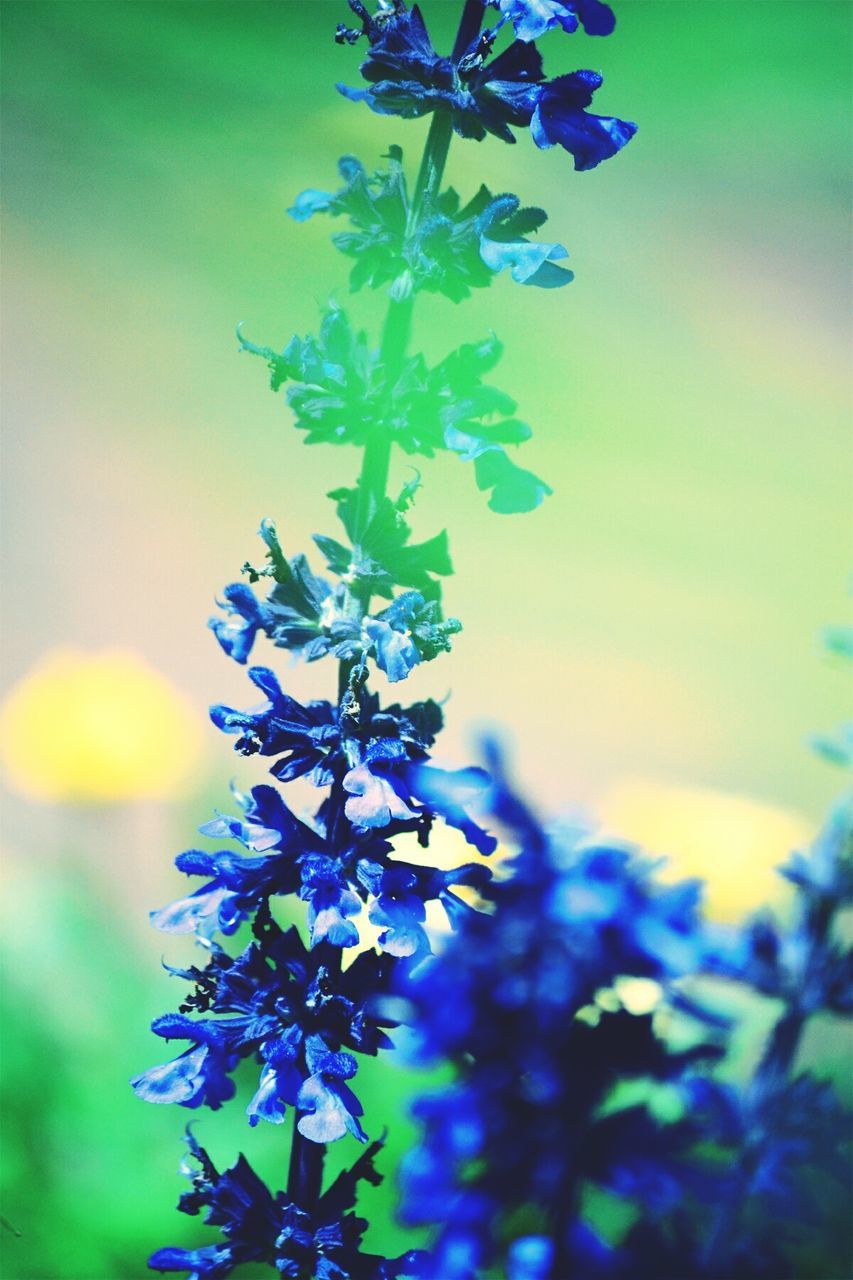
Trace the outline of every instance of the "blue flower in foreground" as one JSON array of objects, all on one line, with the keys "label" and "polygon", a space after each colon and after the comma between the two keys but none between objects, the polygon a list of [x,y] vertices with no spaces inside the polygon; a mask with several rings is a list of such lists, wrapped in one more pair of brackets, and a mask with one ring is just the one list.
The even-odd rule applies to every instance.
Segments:
[{"label": "blue flower in foreground", "polygon": [[274,584],[265,603],[259,602],[251,587],[240,582],[225,587],[220,605],[225,611],[225,618],[212,617],[208,624],[225,652],[237,662],[245,664],[260,630],[278,647],[288,649],[310,662],[329,654],[344,660],[357,654],[358,625],[346,612],[346,597],[342,586],[334,588],[324,579],[312,573],[304,555],[298,555],[289,561],[283,556],[272,522],[264,520],[259,531],[268,548],[269,566],[257,571],[247,564],[244,568],[253,583],[264,577],[273,577]]},{"label": "blue flower in foreground", "polygon": [[388,988],[390,977],[388,958],[374,951],[361,952],[342,974],[313,961],[294,928],[284,932],[275,925],[266,907],[258,911],[254,927],[256,938],[236,959],[211,943],[207,967],[170,971],[195,983],[195,990],[180,1008],[209,1016],[197,1019],[174,1013],[154,1021],[153,1030],[161,1036],[189,1040],[192,1046],[175,1060],[134,1077],[133,1088],[145,1101],[217,1108],[235,1093],[230,1075],[241,1058],[254,1057],[262,1064],[258,1087],[247,1109],[250,1124],[282,1122],[288,1105],[313,1114],[305,1117],[305,1136],[320,1142],[336,1140],[320,1133],[364,1137],[357,1120],[362,1108],[345,1081],[355,1074],[356,1058],[342,1047],[371,1055],[392,1045],[383,1028],[396,1024],[371,1007],[371,1001]]},{"label": "blue flower in foreground", "polygon": [[[283,782],[307,774],[315,785],[324,786],[339,777],[346,793],[345,816],[359,831],[411,830],[439,815],[461,831],[482,852],[492,852],[496,842],[468,815],[467,807],[488,780],[481,769],[460,770],[454,775],[420,769],[442,723],[440,707],[430,700],[403,709],[397,704],[380,710],[377,695],[360,694],[345,714],[326,702],[313,702],[304,707],[284,693],[271,669],[254,667],[249,669],[249,678],[267,694],[267,702],[255,711],[241,712],[219,705],[210,709],[213,722],[225,732],[239,735],[234,748],[242,753],[279,756],[270,771]],[[445,787],[430,787],[431,778],[444,777]],[[436,643],[428,623],[425,644]]]},{"label": "blue flower in foreground", "polygon": [[[428,1280],[465,1280],[494,1266],[510,1239],[513,1276],[523,1279],[610,1275],[601,1261],[613,1252],[576,1213],[583,1186],[594,1185],[660,1214],[689,1191],[708,1196],[717,1176],[712,1162],[696,1154],[702,1127],[689,1120],[684,1092],[681,1117],[664,1124],[644,1105],[610,1109],[619,1082],[632,1079],[689,1091],[699,1064],[715,1060],[722,1051],[711,1034],[715,1022],[695,1005],[686,1047],[676,1050],[661,1037],[654,1013],[632,1014],[619,993],[626,978],[644,979],[659,1005],[675,1010],[669,985],[701,969],[707,946],[697,915],[696,885],[662,886],[654,877],[655,866],[629,848],[600,842],[577,828],[546,832],[507,786],[498,757],[491,755],[490,812],[521,846],[506,875],[480,888],[492,913],[469,913],[441,955],[413,969],[405,990],[415,1005],[417,1034],[426,1060],[449,1058],[457,1067],[458,1081],[452,1090],[417,1104],[425,1128],[421,1145],[405,1160],[403,1189],[406,1220],[440,1224],[436,1249],[422,1274]],[[532,1205],[548,1232],[513,1241],[514,1222]]]},{"label": "blue flower in foreground", "polygon": [[158,929],[176,934],[194,933],[201,938],[210,939],[217,930],[231,935],[247,917],[272,895],[296,892],[300,882],[299,862],[300,856],[318,852],[322,845],[322,835],[295,818],[273,786],[257,786],[248,797],[238,797],[246,815],[240,819],[221,815],[199,828],[202,835],[234,839],[252,851],[263,851],[259,856],[249,857],[226,850],[215,851],[187,850],[176,857],[176,867],[186,875],[213,877],[194,893],[150,914],[151,922]]},{"label": "blue flower in foreground", "polygon": [[387,953],[398,956],[408,956],[430,951],[430,946],[423,924],[426,918],[426,908],[423,898],[416,892],[417,876],[414,869],[402,865],[386,867],[382,872],[377,895],[370,909],[370,921],[384,929],[379,939],[379,946]]}]

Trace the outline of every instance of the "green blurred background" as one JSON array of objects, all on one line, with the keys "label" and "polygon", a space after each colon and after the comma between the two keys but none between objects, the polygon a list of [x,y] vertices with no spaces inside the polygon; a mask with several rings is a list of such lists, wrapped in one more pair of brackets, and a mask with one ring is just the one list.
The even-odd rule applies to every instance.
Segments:
[{"label": "green blurred background", "polygon": [[[188,944],[149,935],[146,912],[183,891],[169,860],[227,795],[227,780],[260,781],[263,769],[237,761],[204,720],[209,701],[252,702],[244,676],[203,628],[216,591],[259,553],[258,518],[272,515],[291,554],[334,526],[325,490],[354,478],[358,460],[341,450],[305,449],[256,361],[238,357],[232,327],[275,346],[316,326],[318,305],[344,296],[348,265],[329,248],[327,220],[296,226],[283,212],[301,188],[334,186],[337,156],[355,151],[369,167],[395,142],[414,170],[427,125],[374,116],[335,94],[334,80],[356,83],[358,54],[331,41],[344,1],[7,0],[3,7],[4,520],[7,630],[3,676],[16,704],[4,749],[15,783],[4,799],[4,1147],[1,1213],[22,1235],[0,1230],[8,1280],[114,1280],[142,1276],[152,1247],[208,1238],[174,1213],[180,1133],[188,1112],[139,1104],[125,1081],[162,1055],[146,1024],[177,997],[158,959],[188,960]],[[508,349],[496,377],[535,429],[525,462],[553,485],[555,495],[530,517],[493,516],[465,466],[452,459],[428,463],[413,520],[419,537],[448,525],[457,574],[446,586],[447,609],[466,623],[452,655],[413,677],[412,696],[452,692],[441,760],[463,763],[478,723],[499,723],[512,741],[519,776],[545,809],[594,809],[716,878],[716,895],[730,913],[765,895],[789,844],[816,824],[839,779],[807,751],[806,738],[840,719],[846,690],[816,636],[844,613],[849,541],[849,314],[850,6],[843,0],[622,0],[611,40],[550,37],[544,49],[549,72],[592,66],[606,75],[596,108],[639,121],[638,138],[612,163],[578,176],[562,151],[456,142],[448,176],[466,198],[481,180],[549,210],[547,237],[567,244],[576,281],[551,294],[501,281],[461,307],[430,297],[419,303],[416,337],[432,359],[493,327]],[[87,756],[64,701],[69,672],[34,694],[31,673],[58,651],[125,651],[145,663],[123,702],[109,692]],[[183,785],[118,783],[108,805],[84,785],[98,769],[97,741],[116,751],[147,715],[149,757],[163,732]],[[223,1162],[241,1149],[280,1185],[288,1142],[280,1129],[247,1130],[238,1104],[200,1120],[195,1132]],[[390,1064],[364,1071],[366,1110],[393,1130],[387,1169],[408,1140],[404,1077]],[[330,673],[323,665],[286,671],[296,696],[325,696]],[[426,0],[435,43],[449,45],[458,0]],[[378,1191],[376,1248],[404,1246]],[[58,740],[52,774],[77,771],[66,795],[37,776]],[[375,327],[384,300],[359,294],[351,310]],[[844,1050],[830,1027],[818,1055],[836,1069]],[[147,681],[158,679],[166,710],[154,717]],[[661,824],[670,799],[682,826]]]}]

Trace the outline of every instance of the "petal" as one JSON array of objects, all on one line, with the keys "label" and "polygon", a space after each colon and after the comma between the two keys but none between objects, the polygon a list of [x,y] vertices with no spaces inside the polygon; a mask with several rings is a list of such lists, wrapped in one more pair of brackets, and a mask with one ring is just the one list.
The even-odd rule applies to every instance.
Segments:
[{"label": "petal", "polygon": [[332,194],[314,189],[306,189],[297,196],[292,206],[286,212],[298,222],[304,222],[316,213],[328,211],[333,203],[335,198]]},{"label": "petal", "polygon": [[236,896],[224,886],[220,885],[198,892],[151,913],[149,917],[152,925],[160,930],[177,934],[187,934],[195,932],[200,936],[209,938],[220,925],[220,912],[227,899]]},{"label": "petal", "polygon": [[130,1080],[131,1084],[138,1097],[153,1103],[184,1103],[194,1098],[204,1086],[204,1069],[209,1050],[207,1046],[200,1045],[183,1054],[171,1062],[151,1068]]},{"label": "petal", "polygon": [[282,1123],[285,1117],[286,1105],[279,1095],[278,1071],[274,1067],[268,1066],[262,1071],[258,1089],[245,1109],[251,1126],[255,1126],[260,1118],[275,1125]]},{"label": "petal", "polygon": [[395,819],[400,820],[416,817],[416,813],[399,797],[391,784],[385,779],[374,775],[367,765],[358,765],[344,777],[343,784],[351,797],[345,804],[345,814],[353,824],[369,828],[382,828]]}]

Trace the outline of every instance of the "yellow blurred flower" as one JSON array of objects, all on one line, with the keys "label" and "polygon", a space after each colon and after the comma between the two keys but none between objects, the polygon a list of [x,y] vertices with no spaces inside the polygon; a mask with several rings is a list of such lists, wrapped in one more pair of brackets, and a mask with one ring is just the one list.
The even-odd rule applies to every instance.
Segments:
[{"label": "yellow blurred flower", "polygon": [[184,789],[200,762],[202,751],[201,720],[190,704],[172,684],[142,657],[129,651],[85,652],[59,648],[46,654],[10,691],[0,710],[0,753],[14,788],[34,800],[80,803],[115,803],[134,798],[168,798]]},{"label": "yellow blurred flower", "polygon": [[785,882],[774,869],[786,861],[791,851],[809,843],[814,834],[803,815],[713,789],[689,788],[636,779],[623,782],[607,792],[598,809],[608,829],[669,860],[662,873],[666,879],[701,877],[706,883],[705,904],[708,916],[721,922],[735,922],[765,904],[778,901],[785,893]]}]

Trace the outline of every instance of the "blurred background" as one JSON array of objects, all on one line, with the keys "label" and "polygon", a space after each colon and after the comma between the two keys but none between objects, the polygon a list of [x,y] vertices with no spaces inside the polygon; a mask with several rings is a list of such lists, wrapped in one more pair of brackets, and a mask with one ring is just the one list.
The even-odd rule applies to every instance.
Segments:
[{"label": "blurred background", "polygon": [[[356,455],[303,445],[258,361],[238,356],[233,326],[272,346],[315,329],[319,305],[346,296],[347,263],[329,247],[327,219],[296,226],[284,211],[303,187],[335,188],[337,157],[354,151],[370,169],[393,142],[415,170],[427,124],[379,117],[335,94],[335,80],[357,83],[358,53],[332,43],[344,0],[8,0],[3,7],[4,642],[3,965],[4,1127],[0,1243],[9,1280],[109,1280],[142,1277],[152,1248],[207,1239],[203,1228],[174,1214],[184,1110],[144,1106],[126,1085],[131,1074],[164,1058],[147,1024],[177,1000],[159,959],[189,960],[189,946],[150,931],[146,914],[184,891],[170,860],[228,797],[227,781],[263,781],[263,765],[239,760],[206,720],[210,701],[250,706],[254,694],[204,626],[218,590],[264,550],[254,531],[271,515],[289,554],[308,547],[312,531],[336,533],[326,490],[355,479]],[[440,761],[466,763],[480,724],[502,727],[524,785],[545,812],[586,811],[671,858],[674,872],[708,875],[711,911],[727,919],[778,895],[772,868],[814,831],[840,777],[808,751],[807,738],[841,720],[850,689],[818,642],[822,627],[844,619],[849,558],[849,209],[851,8],[840,0],[622,0],[612,39],[550,37],[543,48],[549,73],[590,66],[605,73],[595,109],[640,122],[628,150],[593,173],[575,174],[563,151],[456,142],[447,175],[466,199],[481,181],[548,209],[546,237],[566,244],[577,279],[553,294],[500,281],[461,307],[430,297],[419,303],[416,338],[432,360],[494,327],[507,349],[494,381],[515,396],[535,433],[521,460],[551,483],[555,495],[528,517],[492,515],[466,466],[451,458],[428,464],[412,520],[419,539],[448,526],[455,566],[445,605],[466,624],[452,655],[412,678],[411,696],[451,694]],[[285,1178],[286,1135],[268,1126],[249,1132],[238,1104],[195,1127],[217,1161],[242,1151],[279,1186]],[[364,1067],[362,1097],[380,1096],[392,1134],[386,1171],[409,1140],[405,1077],[390,1063]],[[392,1176],[373,1197],[374,1245],[400,1251],[408,1238],[389,1222]],[[806,1049],[840,1079],[849,1042],[825,1025]],[[438,47],[449,46],[457,0],[429,0],[423,5]],[[329,669],[286,669],[295,696],[326,696]],[[375,331],[384,300],[358,294],[350,310]]]}]

